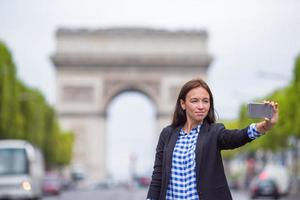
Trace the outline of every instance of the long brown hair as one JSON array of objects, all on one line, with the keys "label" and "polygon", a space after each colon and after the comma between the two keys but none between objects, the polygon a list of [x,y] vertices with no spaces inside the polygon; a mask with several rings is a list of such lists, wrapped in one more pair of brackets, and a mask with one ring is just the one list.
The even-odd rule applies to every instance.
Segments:
[{"label": "long brown hair", "polygon": [[183,110],[181,106],[180,101],[181,100],[185,101],[187,93],[191,90],[195,88],[200,87],[204,88],[208,93],[209,94],[210,106],[208,113],[204,120],[210,124],[215,122],[216,120],[214,107],[213,96],[211,91],[209,87],[205,81],[201,79],[193,79],[184,84],[180,91],[180,92],[177,99],[175,109],[171,126],[174,127],[183,126],[186,122],[187,120],[185,111]]}]

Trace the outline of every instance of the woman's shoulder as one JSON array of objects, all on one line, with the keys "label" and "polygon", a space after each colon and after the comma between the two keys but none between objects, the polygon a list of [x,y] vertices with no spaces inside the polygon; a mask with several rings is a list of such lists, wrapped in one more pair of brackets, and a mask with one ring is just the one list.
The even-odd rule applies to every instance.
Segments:
[{"label": "woman's shoulder", "polygon": [[164,127],[162,131],[162,133],[169,134],[173,132],[176,128],[170,125],[169,125],[165,127]]},{"label": "woman's shoulder", "polygon": [[162,129],[162,130],[161,134],[168,135],[172,134],[180,130],[181,127],[176,127],[169,125],[165,127]]}]

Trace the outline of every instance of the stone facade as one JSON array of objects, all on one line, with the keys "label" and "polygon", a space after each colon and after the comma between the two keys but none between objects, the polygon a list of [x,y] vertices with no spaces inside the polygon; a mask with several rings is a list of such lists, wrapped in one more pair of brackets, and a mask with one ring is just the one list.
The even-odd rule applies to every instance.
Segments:
[{"label": "stone facade", "polygon": [[114,28],[110,29],[90,30],[76,29],[78,30],[62,29],[57,30],[57,50],[51,58],[56,67],[57,87],[57,103],[56,107],[63,128],[75,131],[75,142],[72,165],[89,173],[88,176],[98,181],[106,176],[106,125],[107,107],[114,97],[123,92],[130,91],[138,91],[149,97],[156,107],[157,127],[157,133],[170,122],[177,95],[182,84],[191,79],[199,77],[206,79],[207,71],[212,59],[207,50],[207,33],[203,31],[172,31],[152,29],[130,28]]}]

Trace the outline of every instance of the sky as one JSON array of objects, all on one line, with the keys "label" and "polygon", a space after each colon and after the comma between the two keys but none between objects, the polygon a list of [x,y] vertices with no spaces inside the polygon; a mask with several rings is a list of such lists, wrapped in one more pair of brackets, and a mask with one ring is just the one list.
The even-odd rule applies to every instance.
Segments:
[{"label": "sky", "polygon": [[[214,95],[216,109],[221,119],[233,119],[238,116],[239,106],[243,103],[253,101],[254,99],[266,96],[276,89],[286,86],[292,78],[295,58],[300,52],[300,0],[195,0],[153,0],[149,1],[141,0],[87,0],[83,1],[63,0],[0,0],[0,40],[4,41],[12,52],[18,71],[18,77],[30,86],[40,89],[50,103],[54,105],[56,100],[55,81],[55,69],[49,58],[56,50],[55,32],[59,27],[74,28],[88,28],[92,29],[118,27],[149,27],[173,30],[205,29],[208,33],[208,50],[214,59],[208,70],[208,82]],[[111,103],[109,127],[114,127],[113,122],[118,120],[119,113],[128,114],[127,108],[131,102],[137,110],[145,109],[148,118],[139,123],[141,127],[148,127],[147,121],[154,119],[153,105],[146,98],[134,93],[128,93],[118,97]],[[137,145],[136,149],[128,150],[126,158],[131,152],[138,151],[144,143]],[[143,160],[148,160],[152,155],[149,151]],[[111,136],[109,140],[113,142],[116,136]],[[110,132],[115,132],[114,128],[109,128]],[[153,130],[149,130],[148,137]],[[128,131],[135,135],[132,130]],[[126,123],[123,117],[122,122]],[[139,159],[141,164],[143,159]]]}]

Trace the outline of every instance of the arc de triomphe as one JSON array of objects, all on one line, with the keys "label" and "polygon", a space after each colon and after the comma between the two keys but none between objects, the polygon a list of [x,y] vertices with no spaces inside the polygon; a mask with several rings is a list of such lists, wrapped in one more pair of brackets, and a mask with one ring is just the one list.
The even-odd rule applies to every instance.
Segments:
[{"label": "arc de triomphe", "polygon": [[207,50],[207,32],[198,30],[182,31],[172,31],[142,28],[113,28],[109,29],[90,30],[80,29],[59,29],[56,34],[57,42],[56,51],[51,58],[56,67],[57,99],[56,107],[62,127],[75,132],[75,143],[72,163],[73,167],[80,168],[87,172],[89,177],[95,180],[102,180],[106,175],[106,120],[107,106],[114,97],[125,91],[138,91],[149,97],[153,102],[156,108],[157,128],[157,134],[162,127],[170,123],[171,117],[178,92],[183,83],[190,79],[200,77],[206,80],[207,70],[212,60]]}]

